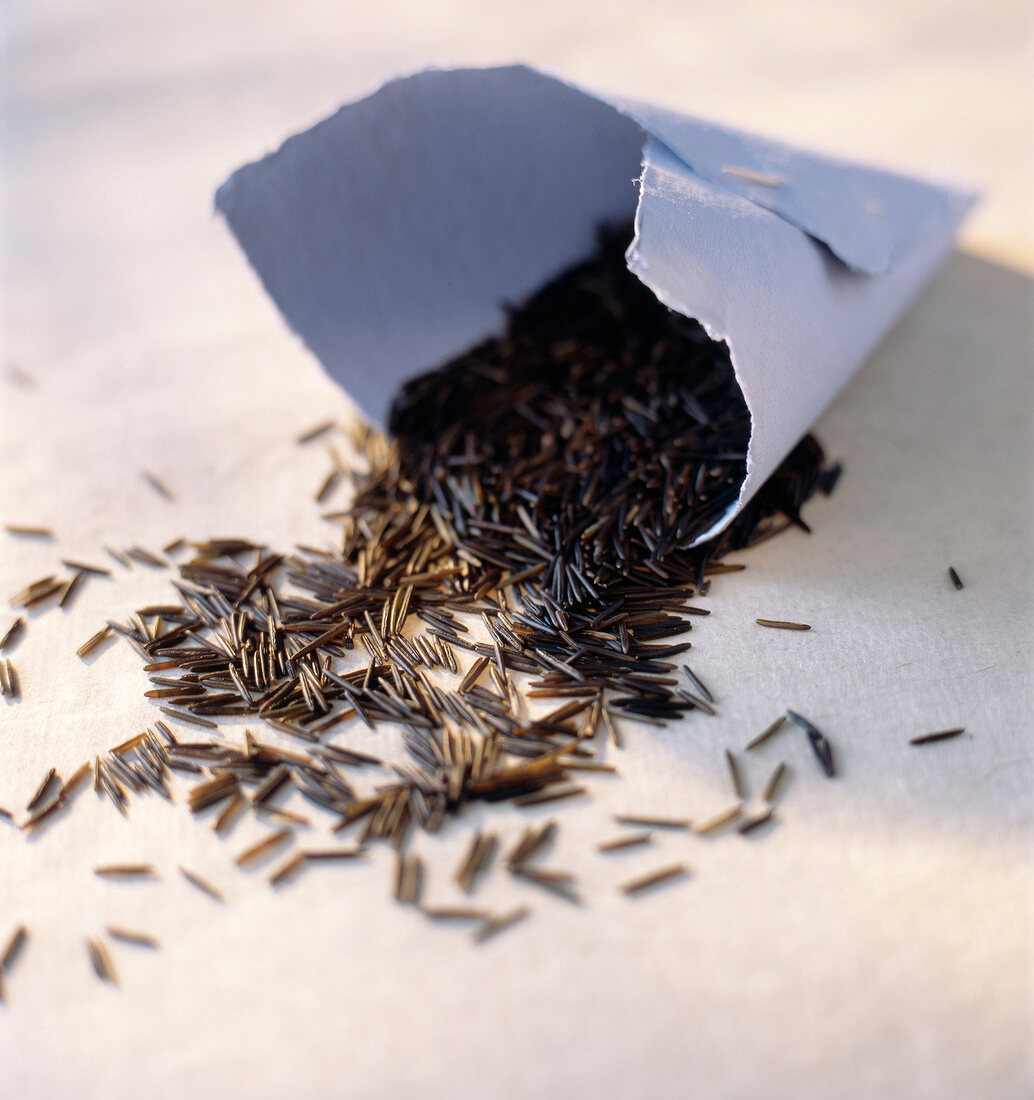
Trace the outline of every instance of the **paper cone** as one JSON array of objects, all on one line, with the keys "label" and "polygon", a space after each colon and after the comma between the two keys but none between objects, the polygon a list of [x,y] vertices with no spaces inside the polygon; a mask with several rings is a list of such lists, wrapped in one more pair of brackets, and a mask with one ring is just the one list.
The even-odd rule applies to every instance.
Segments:
[{"label": "paper cone", "polygon": [[752,420],[746,477],[737,502],[705,538],[726,526],[833,398],[945,257],[973,196],[965,192],[795,149],[627,99],[587,91],[523,66],[477,70],[427,71],[397,80],[287,141],[276,152],[235,172],[217,193],[216,203],[286,321],[371,418],[382,424],[398,386],[503,329],[506,304],[518,304],[565,268],[591,255],[599,225],[635,221],[635,237],[626,253],[629,267],[667,306],[700,321],[712,338],[726,341]]}]

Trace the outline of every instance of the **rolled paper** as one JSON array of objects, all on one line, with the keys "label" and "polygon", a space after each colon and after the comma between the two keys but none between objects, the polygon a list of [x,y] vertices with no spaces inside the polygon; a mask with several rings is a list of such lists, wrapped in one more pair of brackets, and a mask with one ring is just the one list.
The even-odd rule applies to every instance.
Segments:
[{"label": "rolled paper", "polygon": [[233,173],[217,192],[216,204],[285,320],[373,421],[383,424],[398,387],[504,329],[507,306],[519,304],[559,273],[594,252],[599,226],[635,221],[627,266],[667,306],[699,321],[711,338],[725,343],[752,419],[746,474],[736,503],[701,539],[718,534],[753,495],[860,365],[945,258],[974,194],[796,148],[626,98],[580,88],[554,76],[520,65],[485,69],[429,70],[394,80]]}]

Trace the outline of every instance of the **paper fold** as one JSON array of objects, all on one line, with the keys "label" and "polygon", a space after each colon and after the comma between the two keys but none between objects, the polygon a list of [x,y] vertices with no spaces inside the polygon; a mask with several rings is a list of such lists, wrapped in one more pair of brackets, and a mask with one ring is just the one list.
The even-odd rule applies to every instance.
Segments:
[{"label": "paper fold", "polygon": [[398,386],[502,329],[505,305],[522,301],[560,271],[592,253],[598,226],[635,219],[636,233],[627,253],[630,269],[667,305],[699,320],[713,338],[726,340],[753,420],[747,473],[739,501],[709,535],[721,529],[760,486],[890,327],[947,253],[973,196],[960,191],[802,151],[626,99],[587,92],[524,66],[475,70],[431,70],[396,80],[234,173],[217,194],[216,203],[288,324],[370,416],[382,423]]}]

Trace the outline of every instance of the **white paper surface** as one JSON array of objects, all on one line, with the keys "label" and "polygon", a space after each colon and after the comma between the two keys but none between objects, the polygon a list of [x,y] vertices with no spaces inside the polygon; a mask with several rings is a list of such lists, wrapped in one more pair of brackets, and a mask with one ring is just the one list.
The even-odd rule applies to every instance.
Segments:
[{"label": "white paper surface", "polygon": [[[24,1098],[529,1098],[1028,1099],[1032,1093],[1032,623],[1031,436],[1034,261],[1024,149],[1031,149],[1028,3],[857,1],[807,8],[805,25],[771,2],[744,12],[688,0],[653,10],[598,0],[590,18],[565,5],[426,5],[419,1],[331,8],[320,0],[152,0],[36,0],[11,5],[2,166],[5,203],[0,385],[0,520],[53,526],[54,542],[0,537],[0,571],[6,596],[70,558],[108,563],[102,548],[238,533],[280,549],[334,541],[312,498],[329,465],[321,445],[296,446],[296,434],[333,415],[348,423],[352,404],[286,329],[209,203],[215,185],[269,140],[429,58],[478,64],[529,55],[593,85],[651,89],[648,96],[813,143],[974,178],[987,198],[966,224],[964,243],[821,418],[815,431],[847,469],[835,494],[808,507],[813,536],[793,531],[741,556],[746,572],[714,581],[711,616],[694,624],[692,666],[720,699],[719,716],[632,731],[616,777],[590,777],[591,796],[563,807],[554,865],[578,874],[587,902],[579,909],[497,874],[484,883],[488,906],[532,905],[533,917],[479,951],[461,930],[431,925],[390,901],[390,852],[276,892],[232,861],[259,829],[219,838],[181,802],[140,799],[128,821],[86,790],[70,813],[33,841],[0,827],[0,940],[21,921],[32,933],[0,1008],[0,1096]],[[115,644],[86,666],[74,652],[103,622],[169,596],[169,572],[113,566],[116,578],[86,583],[72,607],[35,612],[13,658],[25,698],[0,705],[0,804],[21,811],[50,766],[66,774],[156,718],[137,655]],[[827,782],[800,741],[776,741],[743,757],[752,792],[784,758],[792,769],[777,825],[763,838],[658,836],[654,849],[608,858],[594,852],[622,811],[710,814],[730,797],[722,749],[738,749],[787,705],[804,712],[835,741],[844,774]],[[485,823],[509,842],[547,809],[467,818],[424,849],[432,900],[457,900],[452,875],[473,830]],[[115,948],[122,987],[98,983],[82,942],[110,922],[141,928],[162,940],[159,952]],[[626,876],[678,858],[694,867],[688,882],[631,903],[615,891]],[[162,878],[139,886],[103,883],[90,868],[119,858],[154,861]],[[179,878],[180,863],[220,884],[229,901],[220,908]],[[961,723],[966,738],[917,750],[907,737]],[[757,614],[811,621],[807,635],[757,629]],[[141,469],[157,473],[177,494],[169,503],[144,484]],[[945,577],[950,562],[967,582],[957,593]]]},{"label": "white paper surface", "polygon": [[381,422],[400,383],[444,361],[502,327],[501,305],[520,302],[560,270],[590,254],[597,226],[635,217],[636,235],[628,250],[629,267],[666,305],[700,321],[714,339],[726,341],[753,421],[745,478],[738,501],[704,538],[722,529],[768,477],[909,303],[947,253],[972,195],[794,149],[626,99],[590,94],[524,66],[479,70],[426,71],[393,82],[287,142],[275,153],[238,170],[219,190],[216,203],[288,323],[368,414]]}]

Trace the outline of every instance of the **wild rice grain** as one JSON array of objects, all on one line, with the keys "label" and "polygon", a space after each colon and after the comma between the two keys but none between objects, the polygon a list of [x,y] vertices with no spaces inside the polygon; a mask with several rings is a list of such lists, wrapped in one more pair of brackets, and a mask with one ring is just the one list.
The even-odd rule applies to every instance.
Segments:
[{"label": "wild rice grain", "polygon": [[766,784],[762,794],[762,802],[771,803],[780,789],[788,771],[787,764],[780,762],[770,777]]},{"label": "wild rice grain", "polygon": [[652,888],[687,876],[689,872],[688,867],[680,862],[657,870],[629,881],[620,886],[620,891],[627,896],[632,896],[648,890]]},{"label": "wild rice grain", "polygon": [[17,617],[13,622],[0,640],[0,653],[3,653],[14,646],[23,634],[25,626],[25,620],[21,617]]},{"label": "wild rice grain", "polygon": [[112,938],[123,943],[156,950],[159,946],[158,940],[149,934],[117,926],[107,925],[106,930],[108,935]]},{"label": "wild rice grain", "polygon": [[244,868],[251,866],[292,839],[293,831],[288,827],[267,837],[244,850],[234,859],[238,866]]},{"label": "wild rice grain", "polygon": [[45,539],[54,539],[54,533],[49,527],[12,524],[5,524],[4,528],[7,533],[14,536]]},{"label": "wild rice grain", "polygon": [[786,720],[786,715],[781,715],[763,731],[753,739],[745,746],[746,750],[751,750],[758,747],[774,735],[784,724]]},{"label": "wild rice grain", "polygon": [[741,802],[746,799],[746,791],[741,771],[732,752],[726,749],[725,754],[726,761],[732,784],[736,798]]},{"label": "wild rice grain", "polygon": [[86,942],[91,964],[97,976],[103,981],[118,985],[118,975],[111,956],[106,947],[100,940],[88,938]]},{"label": "wild rice grain", "polygon": [[473,933],[474,943],[482,944],[500,933],[511,928],[530,915],[531,911],[528,907],[519,907],[505,913],[485,918],[480,925]]},{"label": "wild rice grain", "polygon": [[88,657],[96,650],[100,647],[102,643],[112,637],[113,632],[110,627],[106,625],[84,643],[77,650],[77,656],[84,659]]},{"label": "wild rice grain", "polygon": [[0,958],[0,976],[9,973],[24,949],[29,936],[27,926],[22,925],[17,928],[8,941]]},{"label": "wild rice grain", "polygon": [[693,830],[699,835],[709,835],[732,823],[739,817],[742,810],[742,803],[736,804],[706,820],[696,825]]},{"label": "wild rice grain", "polygon": [[154,475],[147,471],[142,471],[142,477],[158,495],[171,502],[176,500],[173,494],[167,487],[167,486]]},{"label": "wild rice grain", "polygon": [[617,837],[608,841],[600,842],[597,846],[597,851],[604,853],[609,853],[643,845],[652,842],[652,832],[643,832],[622,837]]},{"label": "wild rice grain", "polygon": [[661,828],[687,830],[692,827],[692,823],[689,819],[647,815],[615,815],[615,819],[619,824],[650,828]]},{"label": "wild rice grain", "polygon": [[832,744],[827,739],[811,722],[792,710],[787,710],[786,715],[806,732],[814,754],[824,773],[829,777],[834,777],[836,773]]},{"label": "wild rice grain", "polygon": [[738,828],[738,832],[742,835],[746,835],[757,829],[771,820],[775,812],[773,807],[769,806],[743,821]]},{"label": "wild rice grain", "polygon": [[179,870],[185,879],[192,885],[200,891],[216,901],[221,903],[225,902],[225,896],[215,887],[200,876],[180,866]]},{"label": "wild rice grain", "polygon": [[108,879],[140,879],[157,877],[157,871],[153,864],[112,864],[93,867],[94,874],[100,877]]},{"label": "wild rice grain", "polygon": [[961,735],[965,732],[965,727],[959,727],[936,732],[929,733],[912,738],[908,744],[917,746],[955,738]]}]

